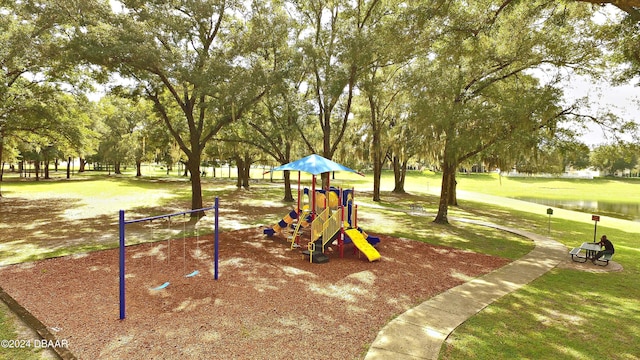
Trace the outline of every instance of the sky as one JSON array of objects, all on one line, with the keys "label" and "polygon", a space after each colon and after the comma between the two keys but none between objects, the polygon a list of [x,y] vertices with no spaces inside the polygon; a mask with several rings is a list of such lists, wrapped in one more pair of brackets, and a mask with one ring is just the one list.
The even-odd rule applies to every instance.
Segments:
[{"label": "sky", "polygon": [[[629,84],[618,86],[613,86],[604,81],[594,82],[588,78],[574,75],[568,83],[563,87],[565,90],[565,95],[568,100],[588,96],[590,100],[594,110],[610,111],[622,119],[635,122],[640,126],[640,86],[635,86],[632,84],[640,84],[640,79],[636,78]],[[595,14],[593,20],[598,23],[617,22],[620,17],[625,15],[622,11],[613,6],[602,6]],[[584,143],[592,147],[601,144],[613,141],[611,137],[607,137],[599,127],[595,126],[591,126],[592,131],[581,138]],[[631,136],[623,136],[622,140],[631,141]]]},{"label": "sky", "polygon": [[[619,86],[612,86],[603,81],[594,83],[587,78],[576,76],[564,86],[566,96],[568,100],[588,96],[593,108],[589,113],[593,114],[596,110],[610,111],[618,116],[622,119],[629,121],[634,121],[640,125],[640,86],[635,86],[631,84]],[[592,131],[580,138],[584,143],[590,146],[594,146],[612,141],[612,137],[604,135],[600,128],[596,126],[591,126]],[[630,142],[630,137],[627,136],[622,138]]]}]

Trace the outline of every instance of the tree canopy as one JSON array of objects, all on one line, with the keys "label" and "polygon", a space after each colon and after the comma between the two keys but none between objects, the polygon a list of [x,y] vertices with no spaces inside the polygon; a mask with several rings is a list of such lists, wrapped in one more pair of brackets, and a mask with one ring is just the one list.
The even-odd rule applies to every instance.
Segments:
[{"label": "tree canopy", "polygon": [[[446,223],[448,205],[455,205],[456,173],[460,167],[479,161],[508,168],[514,165],[534,171],[561,171],[565,165],[584,166],[584,149],[568,126],[596,120],[601,126],[616,119],[585,112],[581,102],[567,103],[561,84],[569,72],[600,75],[605,67],[624,63],[616,81],[630,81],[638,75],[638,1],[522,1],[506,0],[403,2],[393,0],[341,1],[254,0],[246,2],[218,0],[180,1],[34,0],[13,2],[1,0],[0,61],[0,149],[16,154],[20,142],[31,144],[21,148],[36,160],[41,149],[56,149],[83,157],[93,152],[113,163],[124,161],[138,164],[144,160],[184,161],[191,181],[192,208],[202,208],[201,165],[218,156],[233,160],[242,174],[254,160],[283,163],[312,152],[374,167],[374,200],[380,200],[380,176],[383,163],[392,161],[396,175],[396,191],[401,191],[407,162],[422,160],[443,172],[440,206],[436,221]],[[98,110],[79,94],[87,90],[87,74],[111,93]],[[625,12],[602,25],[591,20],[602,5],[610,5]],[[89,127],[99,130],[102,136],[98,143]],[[245,146],[223,146],[222,141]]]},{"label": "tree canopy", "polygon": [[206,144],[226,125],[238,119],[266,93],[271,69],[278,58],[275,54],[270,58],[271,43],[279,41],[279,26],[267,3],[249,3],[209,0],[196,2],[136,1],[123,1],[121,12],[104,14],[93,22],[79,27],[70,46],[90,65],[99,65],[123,78],[130,93],[138,93],[153,102],[156,111],[187,158],[186,165],[191,177],[193,209],[202,208],[202,198],[200,165]]}]

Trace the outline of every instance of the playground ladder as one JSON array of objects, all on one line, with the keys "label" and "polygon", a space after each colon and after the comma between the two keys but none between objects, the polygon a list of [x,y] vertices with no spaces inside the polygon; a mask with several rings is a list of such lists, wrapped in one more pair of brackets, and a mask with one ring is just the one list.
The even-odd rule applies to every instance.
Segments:
[{"label": "playground ladder", "polygon": [[293,250],[296,239],[297,235],[298,236],[301,225],[304,220],[310,211],[311,210],[302,210],[302,213],[298,216],[298,220],[294,230],[292,234],[291,234],[289,238],[291,241],[291,247],[289,247]]}]

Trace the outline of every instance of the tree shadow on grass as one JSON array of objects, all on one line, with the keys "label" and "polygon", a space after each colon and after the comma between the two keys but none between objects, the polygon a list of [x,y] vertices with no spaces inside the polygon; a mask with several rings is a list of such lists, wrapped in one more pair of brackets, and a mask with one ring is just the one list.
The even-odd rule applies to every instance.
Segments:
[{"label": "tree shadow on grass", "polygon": [[66,254],[91,249],[98,249],[113,246],[114,237],[110,233],[114,231],[114,220],[117,225],[117,218],[104,215],[86,218],[75,212],[80,204],[80,200],[60,199],[41,199],[3,198],[0,213],[0,265],[27,261]]},{"label": "tree shadow on grass", "polygon": [[[4,265],[102,249],[117,247],[119,238],[117,210],[106,214],[105,210],[94,204],[87,204],[86,199],[75,199],[67,197],[51,198],[24,198],[11,196],[0,198],[0,266]],[[206,198],[205,207],[214,206],[214,196],[220,196],[220,227],[224,231],[274,223],[289,212],[292,205],[270,194],[277,194],[278,190],[271,187],[246,190],[225,185],[214,189],[208,189],[204,191]],[[196,233],[193,220],[187,217],[175,217],[171,221],[160,219],[151,223],[131,224],[126,227],[127,244],[142,242],[158,241],[183,237],[183,233],[192,234]],[[170,191],[178,196],[161,201],[161,204],[154,206],[141,205],[127,210],[125,214],[127,220],[180,212],[190,209],[190,197],[186,188],[182,190],[178,186]],[[213,212],[209,211],[206,218],[207,225],[202,227],[202,233],[210,233],[214,230],[212,224]],[[121,185],[138,187],[147,183],[143,181],[122,181],[115,179]],[[156,189],[157,184],[149,188]]]},{"label": "tree shadow on grass", "polygon": [[[87,205],[85,199],[53,198],[11,198],[1,198],[0,219],[0,245],[1,265],[114,247],[118,247],[118,211],[108,212],[99,205]],[[432,223],[431,212],[437,210],[437,197],[384,192],[384,202],[374,203],[361,207],[359,214],[365,227],[371,224],[379,225],[385,233],[420,239],[435,239],[434,243],[465,248],[465,239],[478,232],[463,226],[439,227]],[[283,189],[277,185],[259,185],[246,189],[233,187],[231,181],[204,189],[205,206],[213,206],[213,197],[220,196],[220,230],[225,231],[261,226],[269,227],[287,215],[298,204],[282,201]],[[127,244],[182,238],[184,232],[193,235],[195,227],[180,218],[175,218],[170,222],[162,219],[151,223],[130,224],[126,228]],[[178,195],[162,200],[157,206],[142,205],[126,210],[126,220],[179,212],[190,208],[190,199],[186,186],[173,188],[170,193]],[[213,213],[209,211],[205,219],[202,233],[211,233]],[[507,214],[499,209],[491,209],[477,215],[503,217]],[[356,195],[356,204],[371,194],[359,191]],[[138,186],[145,181],[124,181],[125,186]],[[411,211],[414,204],[420,204],[420,212]],[[470,214],[468,208],[462,213]],[[383,208],[377,209],[376,203]],[[392,224],[396,230],[390,230]]]},{"label": "tree shadow on grass", "polygon": [[[455,221],[455,216],[484,219],[478,213],[474,213],[463,207],[450,207],[450,225],[441,225],[433,222],[437,210],[438,198],[434,196],[418,196],[411,194],[401,194],[389,193],[384,195],[385,200],[377,203],[381,207],[367,206],[358,211],[359,225],[364,227],[371,226],[366,232],[381,231],[388,235],[397,237],[413,239],[433,244],[446,246],[499,256],[505,258],[516,259],[529,252],[533,246],[530,240],[489,227]],[[505,217],[509,213],[497,208],[490,211],[486,211],[484,215],[490,218]]]}]

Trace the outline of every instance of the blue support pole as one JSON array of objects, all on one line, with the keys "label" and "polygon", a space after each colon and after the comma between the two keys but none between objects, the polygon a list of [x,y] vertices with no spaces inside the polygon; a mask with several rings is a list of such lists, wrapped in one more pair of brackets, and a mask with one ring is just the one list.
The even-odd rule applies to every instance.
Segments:
[{"label": "blue support pole", "polygon": [[119,291],[120,309],[120,320],[123,320],[125,317],[125,223],[124,218],[125,214],[124,210],[119,210],[119,241],[120,245],[119,252],[119,281],[120,287]]},{"label": "blue support pole", "polygon": [[218,278],[218,268],[219,246],[219,199],[217,196],[215,199],[215,214],[214,245],[214,279],[217,280]]}]

